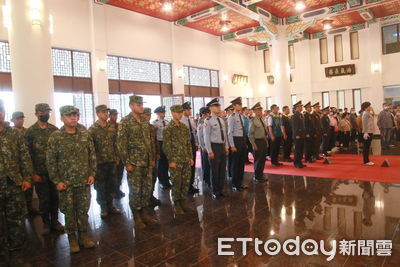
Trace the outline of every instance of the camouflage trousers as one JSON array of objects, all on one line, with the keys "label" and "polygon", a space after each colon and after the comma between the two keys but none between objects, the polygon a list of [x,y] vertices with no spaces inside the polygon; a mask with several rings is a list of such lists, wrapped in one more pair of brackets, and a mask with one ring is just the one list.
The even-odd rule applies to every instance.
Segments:
[{"label": "camouflage trousers", "polygon": [[47,174],[43,175],[39,175],[44,181],[35,183],[35,189],[37,193],[39,200],[39,211],[41,216],[44,223],[50,224],[50,220],[53,223],[58,220],[58,209],[59,203],[58,192],[55,185],[49,178]]},{"label": "camouflage trousers", "polygon": [[102,210],[106,210],[111,208],[113,204],[113,195],[115,187],[116,181],[116,162],[108,162],[110,163],[105,163],[97,165],[97,170],[96,174],[94,187],[97,193],[97,199],[96,199]]},{"label": "camouflage trousers", "polygon": [[33,185],[32,187],[25,191],[24,192],[25,199],[27,208],[29,210],[32,206],[33,189]]},{"label": "camouflage trousers", "polygon": [[124,170],[125,167],[124,166],[121,162],[116,168],[116,180],[114,193],[118,193],[120,191],[120,187],[122,182]]},{"label": "camouflage trousers", "polygon": [[152,192],[153,182],[153,168],[149,167],[135,167],[134,172],[127,172],[127,177],[129,189],[129,200],[130,206],[132,210],[139,210],[148,206]]},{"label": "camouflage trousers", "polygon": [[60,202],[60,210],[64,213],[65,217],[65,232],[68,234],[72,234],[78,231],[81,232],[88,232],[88,216],[87,214],[90,207],[90,198],[91,200],[90,191],[90,185],[84,185],[76,187],[69,187],[65,190],[59,192]]},{"label": "camouflage trousers", "polygon": [[170,174],[170,178],[172,183],[172,199],[173,201],[184,200],[186,199],[188,193],[191,177],[191,167],[189,163],[176,163],[176,168],[174,169],[170,168],[169,170]]},{"label": "camouflage trousers", "polygon": [[24,222],[26,215],[26,204],[24,194],[20,186],[17,186],[11,179],[4,177],[0,178],[0,250],[5,249],[11,251],[22,249],[25,241],[25,227]]}]

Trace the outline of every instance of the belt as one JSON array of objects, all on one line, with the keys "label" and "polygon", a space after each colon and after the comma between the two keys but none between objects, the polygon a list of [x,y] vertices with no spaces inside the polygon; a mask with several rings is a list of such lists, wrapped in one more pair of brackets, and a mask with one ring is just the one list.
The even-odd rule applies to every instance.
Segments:
[{"label": "belt", "polygon": [[235,138],[246,138],[243,136],[232,136]]},{"label": "belt", "polygon": [[215,143],[211,142],[211,144],[218,145],[224,145],[224,143]]},{"label": "belt", "polygon": [[267,139],[265,138],[257,138],[254,140],[259,141],[265,141]]}]

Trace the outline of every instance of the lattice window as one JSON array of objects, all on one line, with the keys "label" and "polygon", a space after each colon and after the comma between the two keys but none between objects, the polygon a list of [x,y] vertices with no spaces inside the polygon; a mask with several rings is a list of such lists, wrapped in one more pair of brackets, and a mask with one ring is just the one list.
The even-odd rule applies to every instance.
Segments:
[{"label": "lattice window", "polygon": [[162,99],[162,103],[166,108],[166,113],[165,117],[167,120],[171,120],[172,118],[172,114],[170,110],[170,107],[174,105],[179,105],[183,104],[182,101],[182,97],[180,96],[172,96],[170,97],[163,97]]},{"label": "lattice window", "polygon": [[185,66],[183,67],[184,75],[184,84],[186,85],[190,85],[189,76],[189,67]]},{"label": "lattice window", "polygon": [[71,51],[67,50],[57,49],[52,49],[52,61],[53,75],[56,76],[63,76],[72,77],[72,58]]},{"label": "lattice window", "polygon": [[218,75],[219,77],[218,73],[219,75],[218,71],[211,71],[211,86],[214,87],[219,88],[219,78]]},{"label": "lattice window", "polygon": [[109,105],[110,109],[116,109],[120,115],[122,114],[121,99],[121,95],[119,94],[109,94]]},{"label": "lattice window", "polygon": [[210,81],[210,71],[206,69],[202,69],[198,68],[190,67],[189,71],[190,79],[190,85],[197,86],[211,86]]},{"label": "lattice window", "polygon": [[0,42],[0,72],[11,72],[11,69],[10,50],[8,42]]},{"label": "lattice window", "polygon": [[88,93],[82,94],[84,93],[80,93],[78,94],[73,94],[73,105],[80,110],[80,120],[79,122],[88,128],[89,127],[94,123],[94,116],[93,99],[93,95]]},{"label": "lattice window", "polygon": [[74,77],[79,77],[90,78],[91,76],[90,56],[90,54],[86,52],[83,52],[73,51],[73,71]]},{"label": "lattice window", "polygon": [[112,79],[117,80],[119,79],[119,72],[118,57],[113,56],[109,56],[107,57],[108,65],[108,79]]},{"label": "lattice window", "polygon": [[171,64],[165,63],[160,63],[161,79],[161,83],[171,84],[172,83],[171,78]]},{"label": "lattice window", "polygon": [[146,61],[136,59],[128,58],[123,58],[119,58],[120,74],[120,79],[123,80],[136,81],[151,82],[155,82],[160,83],[160,71],[158,62]]}]

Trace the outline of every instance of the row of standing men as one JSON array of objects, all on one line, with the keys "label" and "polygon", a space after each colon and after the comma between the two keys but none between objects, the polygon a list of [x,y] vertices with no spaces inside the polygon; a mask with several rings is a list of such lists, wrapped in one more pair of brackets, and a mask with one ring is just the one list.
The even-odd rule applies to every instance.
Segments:
[{"label": "row of standing men", "polygon": [[[71,252],[78,252],[81,247],[89,248],[95,246],[87,234],[88,230],[87,215],[90,203],[89,185],[93,184],[97,192],[97,200],[101,208],[103,218],[121,212],[112,205],[112,199],[122,197],[119,187],[123,169],[126,168],[129,191],[129,202],[134,215],[135,227],[142,228],[157,222],[151,214],[153,199],[152,194],[157,175],[162,186],[166,188],[172,187],[172,196],[174,212],[178,215],[195,210],[186,202],[187,194],[199,192],[194,186],[196,149],[201,146],[202,172],[205,183],[211,186],[214,200],[223,197],[226,172],[226,161],[228,156],[230,175],[234,192],[246,189],[243,180],[247,148],[241,98],[235,98],[227,109],[233,112],[226,120],[219,117],[221,106],[217,98],[208,103],[202,110],[202,118],[198,126],[190,117],[191,111],[190,103],[171,106],[172,119],[169,123],[165,119],[165,107],[159,107],[154,111],[159,118],[150,125],[151,110],[143,108],[143,99],[139,96],[130,96],[131,113],[116,124],[115,111],[111,111],[104,105],[96,106],[97,122],[87,130],[79,122],[79,110],[72,106],[64,106],[60,108],[60,115],[64,126],[59,130],[48,122],[51,110],[48,104],[37,104],[34,111],[39,120],[22,135],[10,127],[4,120],[4,104],[0,104],[0,134],[2,146],[5,157],[1,157],[0,180],[5,189],[2,193],[6,196],[12,194],[14,198],[1,202],[1,215],[7,223],[9,241],[4,247],[10,252],[20,253],[24,238],[23,220],[24,214],[21,204],[24,197],[31,198],[29,190],[33,182],[38,193],[40,211],[45,227],[60,231],[64,230],[58,219],[58,207],[65,215],[65,231],[68,235]],[[271,146],[271,161],[274,167],[280,165],[275,154],[279,153],[280,139],[292,137],[295,144],[295,167],[305,167],[302,162],[304,144],[312,133],[313,148],[318,147],[318,133],[324,141],[329,135],[329,124],[325,127],[324,117],[312,120],[321,125],[321,132],[311,133],[306,130],[317,127],[307,127],[307,114],[311,104],[306,104],[306,115],[301,114],[302,106],[300,101],[294,105],[295,113],[288,124],[278,116],[279,109],[275,104],[272,108],[272,114],[266,123],[263,119],[261,106],[258,102],[252,109],[256,115],[250,122],[249,138],[254,150],[255,164],[255,179],[259,182],[264,181],[262,173],[264,168],[267,146]],[[305,159],[312,161],[312,155],[320,156],[318,151],[305,149],[310,157]],[[313,119],[320,115],[318,102],[314,107]],[[10,166],[22,166],[11,171]],[[108,121],[110,114],[114,116],[114,120]],[[268,145],[267,136],[273,141]],[[5,212],[11,208],[15,213]],[[11,259],[21,259],[18,255]]]}]

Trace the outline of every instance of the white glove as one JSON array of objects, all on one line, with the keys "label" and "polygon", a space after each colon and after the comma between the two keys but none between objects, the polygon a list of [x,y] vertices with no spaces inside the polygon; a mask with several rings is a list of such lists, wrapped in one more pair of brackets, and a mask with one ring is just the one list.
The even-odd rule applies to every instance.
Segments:
[{"label": "white glove", "polygon": [[365,139],[363,140],[368,140],[369,136],[368,132],[367,134],[366,132],[363,137]]}]

